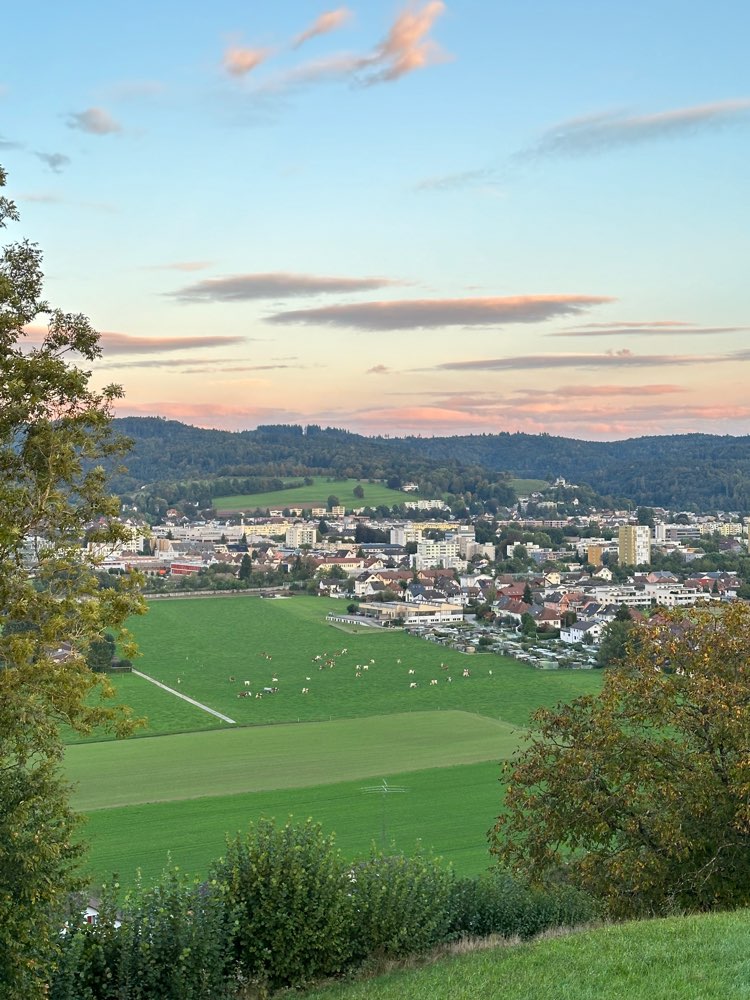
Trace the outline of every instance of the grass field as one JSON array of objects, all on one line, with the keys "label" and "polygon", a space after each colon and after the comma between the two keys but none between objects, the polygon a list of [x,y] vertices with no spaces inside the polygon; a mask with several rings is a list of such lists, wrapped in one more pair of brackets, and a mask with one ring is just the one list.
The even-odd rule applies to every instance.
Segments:
[{"label": "grass field", "polygon": [[[221,600],[185,599],[153,602],[147,615],[130,623],[143,655],[136,662],[136,668],[244,725],[350,718],[412,711],[461,710],[524,726],[534,708],[598,690],[600,675],[590,671],[537,671],[510,658],[481,653],[471,657],[395,630],[364,629],[358,634],[346,634],[324,621],[328,609],[342,610],[340,601],[303,597],[274,602],[250,597]],[[223,726],[222,722],[202,712],[195,727],[188,724],[198,711],[175,698],[170,710],[165,692],[130,677],[119,685],[136,711],[152,718],[151,733]],[[238,697],[248,691],[255,693],[273,685],[279,692],[261,699]],[[357,677],[357,664],[368,666]],[[334,660],[335,666],[325,667],[326,660]],[[465,667],[472,676],[463,678]]]},{"label": "grass field", "polygon": [[[325,507],[330,494],[338,497],[340,504],[348,508],[357,508],[365,506],[376,507],[380,505],[392,506],[412,497],[400,491],[391,489],[379,482],[371,483],[366,480],[361,481],[354,479],[331,481],[323,477],[313,477],[313,486],[298,485],[288,489],[264,493],[234,496],[214,497],[212,506],[221,511],[249,511],[257,509],[296,507]],[[353,491],[359,484],[365,493],[363,498],[354,496]]]},{"label": "grass field", "polygon": [[[261,815],[312,817],[337,834],[341,846],[353,856],[364,853],[379,830],[381,797],[363,795],[361,788],[385,778],[410,790],[388,800],[388,835],[407,852],[419,838],[466,873],[480,871],[489,863],[484,836],[500,806],[497,761],[511,753],[534,708],[598,690],[600,675],[589,671],[537,671],[510,658],[481,654],[469,656],[397,631],[367,629],[348,635],[325,622],[325,614],[341,602],[305,597],[275,602],[250,597],[204,600],[200,598],[153,602],[148,615],[131,623],[143,653],[136,668],[239,722],[233,727],[133,675],[116,679],[120,698],[150,720],[143,739],[78,743],[67,747],[67,772],[79,785],[74,804],[91,815],[86,835],[93,844],[89,870],[94,881],[117,871],[125,884],[131,883],[139,866],[147,879],[162,871],[168,855],[187,870],[201,872],[221,852],[225,837]],[[274,685],[278,692],[261,698],[237,696]]]},{"label": "grass field", "polygon": [[510,485],[517,494],[522,495],[527,495],[532,492],[541,491],[550,486],[549,482],[545,480],[528,478],[510,478]]},{"label": "grass field", "polygon": [[395,715],[321,723],[247,728],[97,744],[81,744],[67,748],[65,765],[68,778],[79,786],[72,801],[77,809],[85,810],[138,803],[188,799],[245,792],[319,785],[329,781],[377,777],[381,773],[490,760],[508,756],[517,744],[520,731],[508,724],[460,712],[421,712],[401,716]]},{"label": "grass field", "polygon": [[520,1000],[716,1000],[744,1000],[750,993],[750,913],[742,911],[634,922],[513,946],[502,946],[442,960],[422,969],[403,971],[353,984],[344,984],[306,994],[306,1000]]},{"label": "grass field", "polygon": [[[92,842],[88,869],[95,884],[109,879],[116,872],[122,885],[132,885],[138,868],[146,882],[158,876],[170,862],[203,877],[212,861],[224,853],[225,837],[246,830],[251,821],[270,816],[283,823],[289,818],[301,823],[311,816],[329,833],[335,833],[338,847],[351,860],[366,855],[372,843],[412,853],[418,842],[437,853],[460,874],[478,874],[491,864],[485,835],[500,809],[502,789],[498,783],[499,767],[495,760],[466,765],[407,772],[376,771],[378,776],[303,788],[242,793],[215,797],[96,810],[89,813],[83,835]],[[389,795],[384,803],[382,793],[364,791],[379,786],[383,780],[407,790]]]}]

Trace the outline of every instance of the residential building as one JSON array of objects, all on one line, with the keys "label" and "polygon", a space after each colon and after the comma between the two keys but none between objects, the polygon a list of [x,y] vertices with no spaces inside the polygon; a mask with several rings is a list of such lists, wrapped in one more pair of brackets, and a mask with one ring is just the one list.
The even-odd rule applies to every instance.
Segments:
[{"label": "residential building", "polygon": [[646,525],[624,525],[619,528],[618,539],[618,554],[620,566],[634,566],[651,563],[651,529]]}]

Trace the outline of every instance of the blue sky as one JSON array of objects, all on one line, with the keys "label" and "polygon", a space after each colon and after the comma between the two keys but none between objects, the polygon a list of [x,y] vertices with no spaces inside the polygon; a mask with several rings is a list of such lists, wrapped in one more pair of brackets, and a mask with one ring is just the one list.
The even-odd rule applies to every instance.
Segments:
[{"label": "blue sky", "polygon": [[23,219],[9,229],[10,239],[34,239],[44,248],[48,299],[65,310],[86,313],[101,332],[104,351],[95,378],[125,386],[120,413],[161,414],[200,425],[238,429],[270,422],[318,422],[370,433],[551,432],[592,439],[698,431],[750,433],[748,262],[750,258],[750,85],[746,52],[750,10],[742,0],[598,2],[368,2],[335,6],[299,0],[282,4],[135,2],[20,5],[6,21],[0,80],[0,156]]}]

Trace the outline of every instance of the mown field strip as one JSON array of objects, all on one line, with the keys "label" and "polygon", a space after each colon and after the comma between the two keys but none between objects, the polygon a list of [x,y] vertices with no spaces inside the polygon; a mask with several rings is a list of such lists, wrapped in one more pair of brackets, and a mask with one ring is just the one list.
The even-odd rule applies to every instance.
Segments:
[{"label": "mown field strip", "polygon": [[[109,879],[115,871],[122,886],[132,886],[139,869],[145,884],[158,877],[169,863],[177,865],[184,871],[204,878],[212,861],[224,853],[226,837],[246,831],[251,821],[274,816],[278,823],[303,822],[309,817],[320,823],[327,834],[335,833],[337,845],[349,860],[367,856],[372,843],[411,854],[419,842],[425,850],[433,850],[461,874],[478,874],[490,865],[486,834],[501,806],[503,792],[496,760],[452,767],[399,773],[384,771],[374,778],[309,787],[102,809],[90,813],[81,833],[92,844],[86,860],[86,871],[95,886]],[[384,797],[363,791],[383,780],[405,788],[405,793]]]},{"label": "mown field strip", "polygon": [[416,713],[316,723],[208,731],[117,742],[68,746],[65,761],[67,775],[77,786],[72,800],[75,808],[86,811],[139,803],[168,801],[285,788],[298,788],[414,770],[494,760],[508,756],[517,745],[520,729],[507,723],[463,712]]},{"label": "mown field strip", "polygon": [[150,676],[134,669],[133,668],[132,673],[141,678],[155,685],[165,691],[212,715],[229,724],[235,725],[237,723],[233,719],[188,696],[181,693]]}]

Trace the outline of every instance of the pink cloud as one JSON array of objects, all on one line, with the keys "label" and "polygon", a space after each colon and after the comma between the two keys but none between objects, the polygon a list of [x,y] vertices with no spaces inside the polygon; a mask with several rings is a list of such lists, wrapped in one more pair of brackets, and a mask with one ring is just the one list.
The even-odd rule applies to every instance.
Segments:
[{"label": "pink cloud", "polygon": [[[99,340],[105,360],[114,355],[149,354],[168,352],[172,351],[211,348],[246,343],[248,338],[240,336],[219,336],[145,337],[116,332],[100,332]],[[38,346],[43,342],[47,334],[47,328],[37,325],[31,325],[25,328],[26,342],[31,346]]]},{"label": "pink cloud", "polygon": [[232,45],[226,49],[223,56],[222,65],[228,74],[239,77],[247,74],[259,66],[270,54],[270,50],[266,49],[245,47]]},{"label": "pink cloud", "polygon": [[311,26],[297,36],[293,43],[293,48],[298,48],[307,41],[317,36],[329,33],[339,28],[349,20],[352,16],[352,12],[346,7],[342,7],[337,9],[324,12],[315,20]]},{"label": "pink cloud", "polygon": [[395,80],[409,73],[440,61],[444,61],[447,57],[436,43],[427,37],[437,18],[443,14],[446,8],[442,0],[430,0],[420,8],[410,6],[397,17],[384,41],[375,51],[371,60],[375,68],[373,73],[364,81],[369,84]]}]

